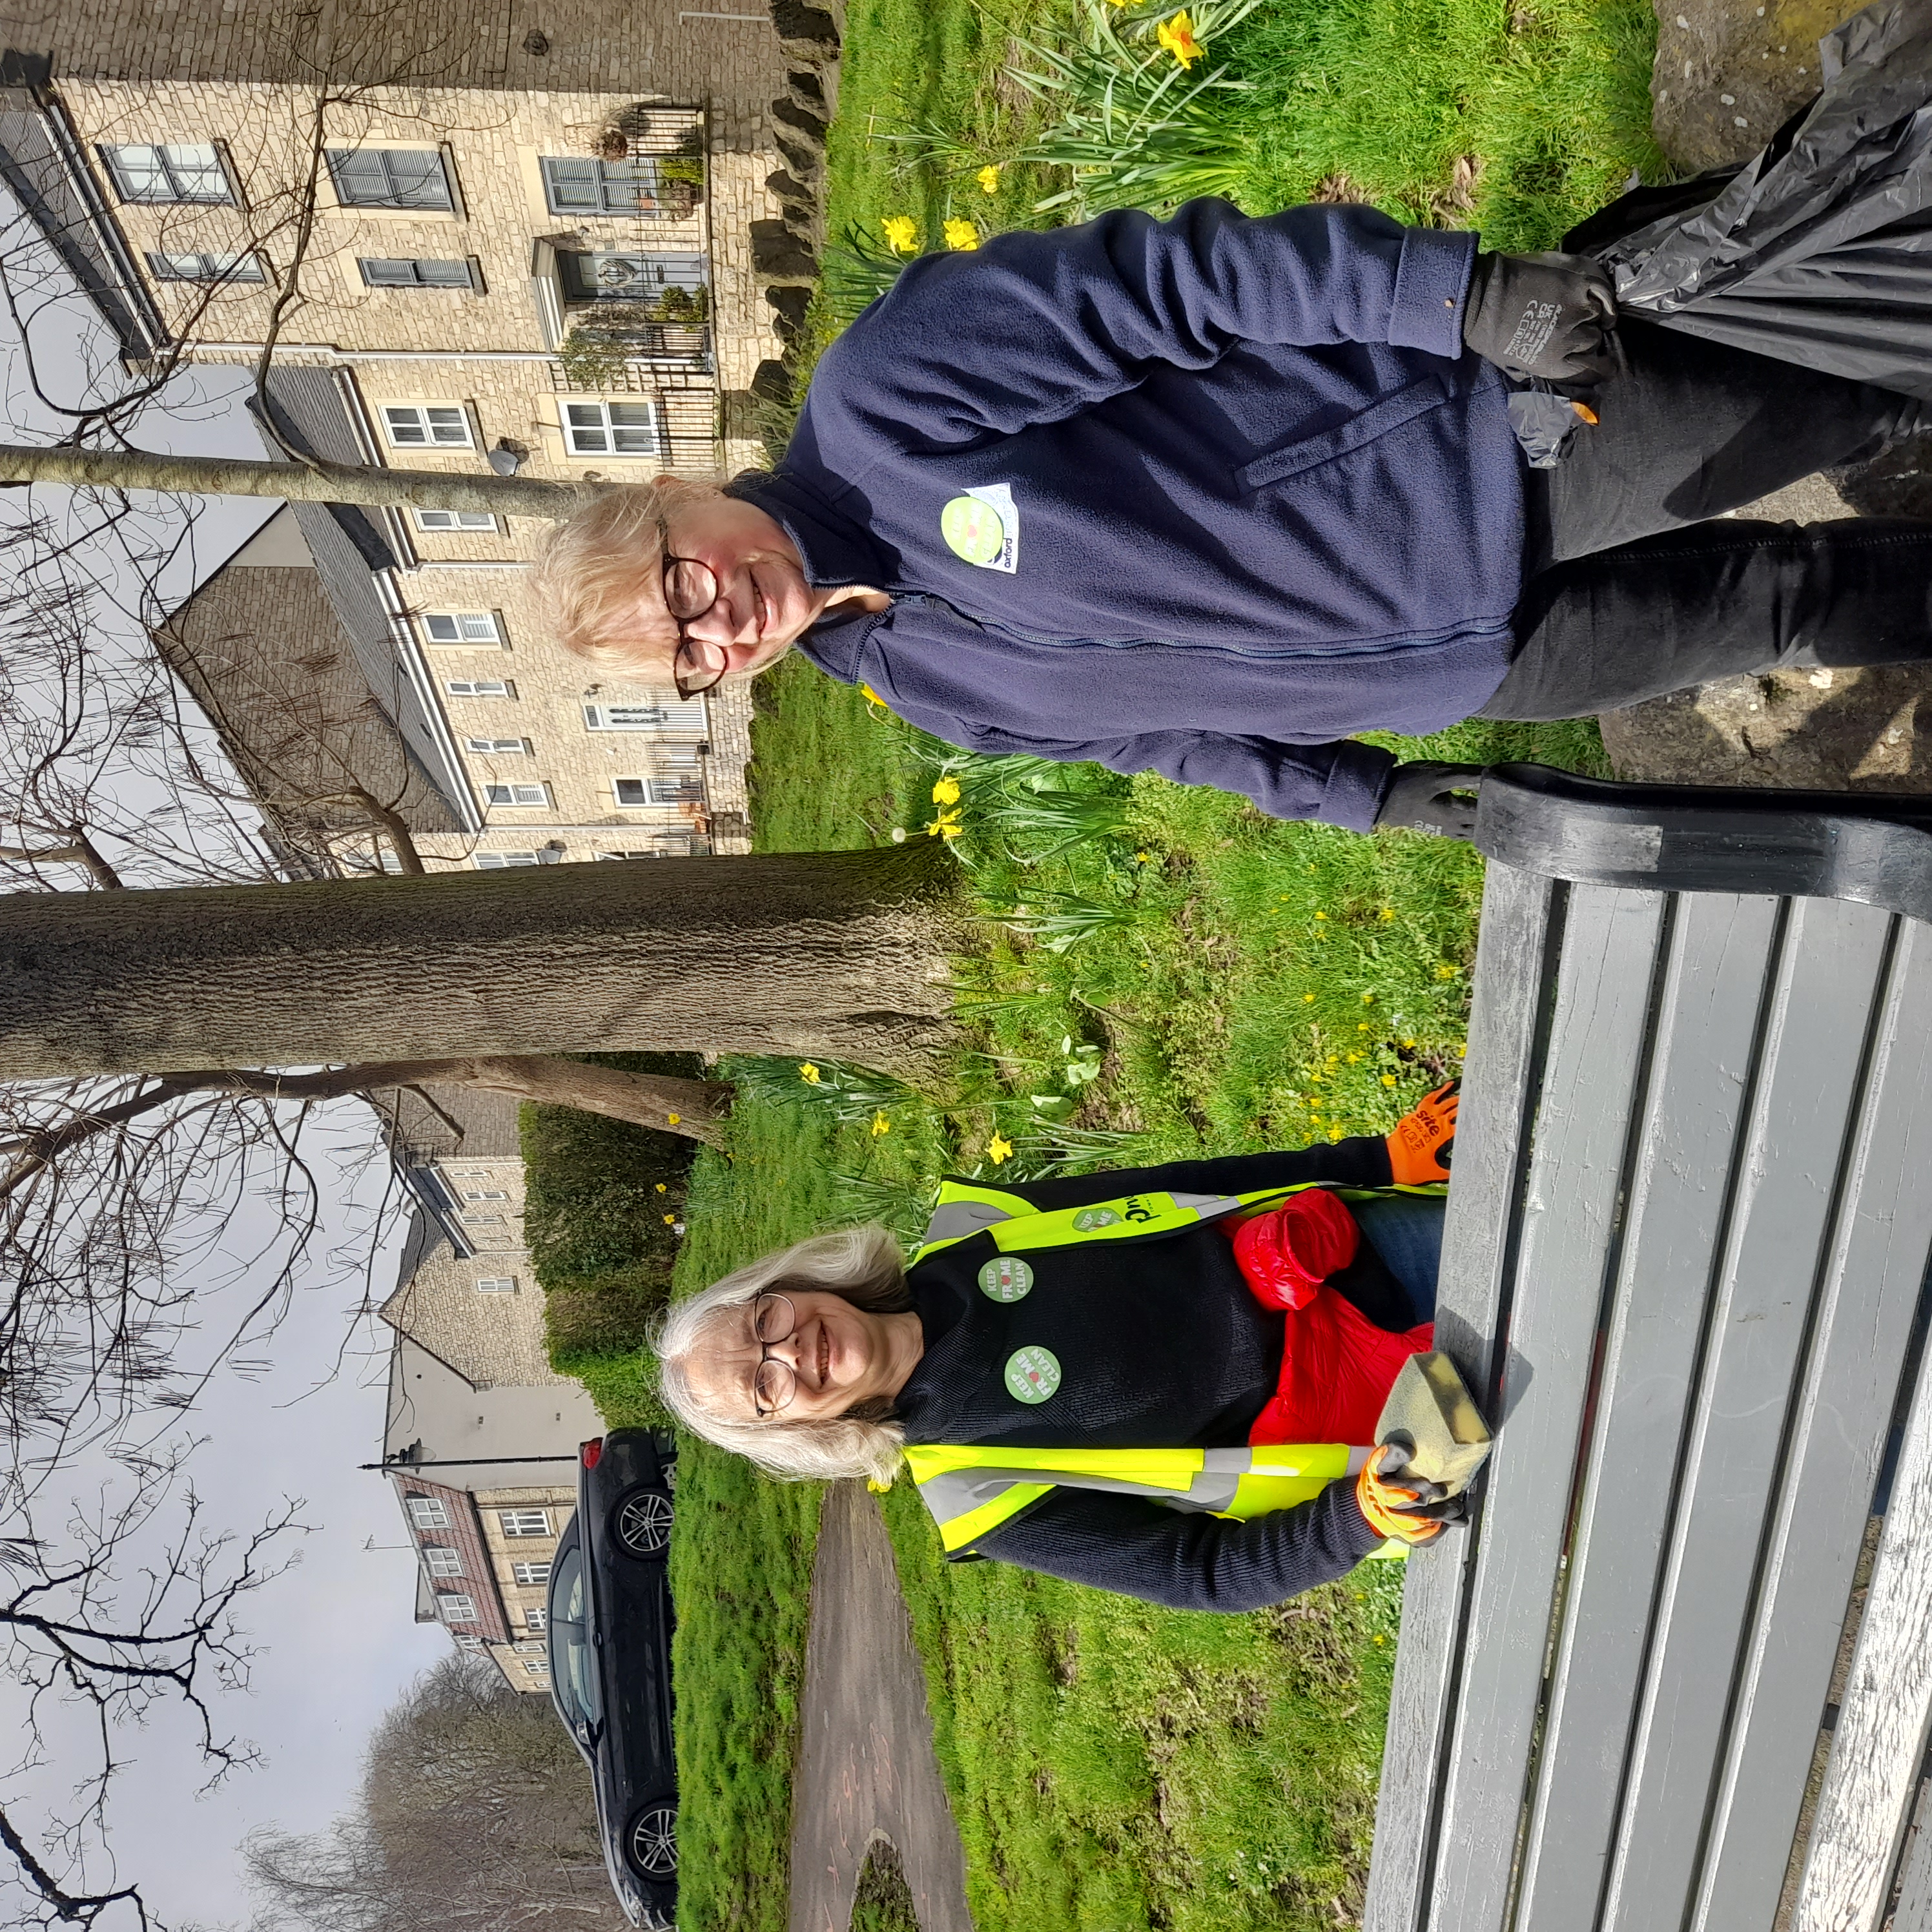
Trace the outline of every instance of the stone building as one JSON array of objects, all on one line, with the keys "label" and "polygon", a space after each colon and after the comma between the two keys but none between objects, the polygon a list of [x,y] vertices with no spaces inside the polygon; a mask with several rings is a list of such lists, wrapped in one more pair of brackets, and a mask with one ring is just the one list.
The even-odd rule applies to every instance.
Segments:
[{"label": "stone building", "polygon": [[[488,0],[462,10],[357,0],[179,0],[162,15],[131,0],[3,0],[6,50],[0,61],[0,178],[101,312],[130,370],[152,372],[174,356],[254,365],[274,341],[256,413],[274,452],[355,464],[573,478],[715,472],[759,460],[753,387],[802,310],[811,272],[809,194],[821,157],[832,22],[797,0],[776,0],[786,38],[756,0],[693,9],[647,0],[615,12],[590,0]],[[742,767],[749,706],[742,692],[685,706],[669,691],[596,676],[555,651],[529,585],[541,523],[470,513],[298,505],[273,518],[167,626],[162,645],[264,794],[278,837],[328,868],[373,797],[440,863],[484,866],[746,848]]]}]

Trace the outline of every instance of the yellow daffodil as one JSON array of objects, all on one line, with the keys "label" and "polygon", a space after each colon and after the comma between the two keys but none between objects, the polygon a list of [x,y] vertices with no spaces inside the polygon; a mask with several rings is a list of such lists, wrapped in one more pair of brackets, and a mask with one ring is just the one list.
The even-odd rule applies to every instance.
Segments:
[{"label": "yellow daffodil", "polygon": [[944,236],[948,248],[958,251],[976,250],[979,245],[979,236],[976,225],[970,220],[962,218],[948,218],[943,224]]},{"label": "yellow daffodil", "polygon": [[987,1151],[988,1157],[995,1166],[1002,1164],[1012,1156],[1014,1150],[1012,1144],[996,1131],[992,1136],[988,1144]]},{"label": "yellow daffodil", "polygon": [[815,1086],[820,1084],[822,1077],[820,1069],[812,1063],[802,1063],[799,1069],[800,1078],[807,1084]]},{"label": "yellow daffodil", "polygon": [[950,840],[962,836],[963,828],[957,808],[941,810],[934,820],[928,822],[925,828],[928,836]]},{"label": "yellow daffodil", "polygon": [[862,683],[859,688],[862,697],[868,704],[878,706],[882,710],[887,709],[885,702],[868,684]]},{"label": "yellow daffodil", "polygon": [[880,223],[881,230],[890,247],[896,253],[909,254],[915,252],[917,244],[915,225],[911,218],[904,214],[884,218]]},{"label": "yellow daffodil", "polygon": [[890,1124],[883,1110],[876,1110],[869,1130],[874,1138],[886,1135],[890,1132]]},{"label": "yellow daffodil", "polygon": [[[987,164],[977,171],[975,178],[983,193],[991,196],[998,190],[1001,170],[998,165]],[[1124,4],[1124,0],[1117,0],[1117,4]]]},{"label": "yellow daffodil", "polygon": [[1159,45],[1172,54],[1183,70],[1189,68],[1193,62],[1202,57],[1204,50],[1195,38],[1192,23],[1188,13],[1184,10],[1160,23],[1156,36]]},{"label": "yellow daffodil", "polygon": [[957,804],[962,795],[961,788],[957,778],[949,775],[942,776],[932,787],[931,795],[933,802],[943,807]]}]

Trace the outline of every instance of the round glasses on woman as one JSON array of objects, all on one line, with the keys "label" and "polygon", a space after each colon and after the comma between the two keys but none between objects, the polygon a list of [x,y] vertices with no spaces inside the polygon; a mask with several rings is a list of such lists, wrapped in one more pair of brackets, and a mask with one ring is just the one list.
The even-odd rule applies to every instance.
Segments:
[{"label": "round glasses on woman", "polygon": [[[796,1391],[796,1375],[790,1364],[764,1354],[754,1373],[754,1388],[755,1412],[762,1418],[782,1410],[791,1402]],[[795,1309],[789,1298],[782,1294],[768,1294],[758,1295],[752,1303],[752,1333],[762,1352],[788,1339],[795,1332]]]},{"label": "round glasses on woman", "polygon": [[705,616],[717,602],[721,589],[716,574],[703,562],[670,555],[667,535],[663,563],[663,594],[667,611],[678,626],[680,642],[674,660],[674,682],[680,696],[688,700],[704,694],[719,684],[728,668],[729,656],[723,646],[690,637],[686,626]]}]

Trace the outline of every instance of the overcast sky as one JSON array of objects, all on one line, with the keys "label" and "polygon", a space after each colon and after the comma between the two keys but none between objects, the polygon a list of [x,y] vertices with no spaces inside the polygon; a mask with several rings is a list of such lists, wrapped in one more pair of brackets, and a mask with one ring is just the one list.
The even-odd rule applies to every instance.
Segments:
[{"label": "overcast sky", "polygon": [[[368,1252],[382,1166],[364,1159],[375,1137],[373,1117],[358,1103],[332,1108],[312,1150],[328,1200],[327,1223],[305,1290],[271,1340],[246,1352],[268,1366],[252,1378],[220,1372],[184,1429],[207,1438],[191,1467],[212,1522],[246,1532],[292,1496],[314,1532],[300,1540],[300,1563],[250,1600],[244,1619],[260,1646],[251,1695],[224,1700],[221,1720],[265,1748],[268,1764],[200,1797],[201,1772],[184,1726],[164,1718],[127,1742],[135,1762],[116,1799],[113,1840],[122,1883],[137,1880],[172,1926],[236,1924],[252,1916],[235,1848],[256,1825],[315,1829],[346,1805],[370,1726],[408,1681],[448,1648],[441,1630],[413,1623],[415,1561],[388,1482],[355,1466],[380,1456],[387,1330],[352,1313],[357,1289],[341,1262]],[[153,448],[257,457],[264,452],[241,406],[246,382],[218,371],[176,394],[141,439]],[[89,305],[76,298],[51,304],[30,327],[34,375],[57,400],[113,367],[112,346]],[[194,542],[170,590],[176,600],[274,511],[272,503],[199,505]],[[20,338],[0,316],[0,386],[9,426],[40,440],[52,420],[33,394]],[[63,1808],[74,1774],[56,1759],[4,1796],[25,1822]],[[259,1250],[271,1228],[261,1202],[235,1203],[227,1245],[236,1257]],[[252,1287],[244,1278],[211,1288],[198,1341],[210,1346]],[[139,602],[104,548],[92,560],[104,588],[124,607]],[[393,1230],[374,1262],[376,1298],[394,1285],[400,1231]],[[134,626],[100,636],[102,649],[140,649]],[[24,492],[0,492],[0,515],[21,514]],[[58,496],[37,491],[38,507],[58,515]],[[0,225],[14,213],[0,196]]]}]

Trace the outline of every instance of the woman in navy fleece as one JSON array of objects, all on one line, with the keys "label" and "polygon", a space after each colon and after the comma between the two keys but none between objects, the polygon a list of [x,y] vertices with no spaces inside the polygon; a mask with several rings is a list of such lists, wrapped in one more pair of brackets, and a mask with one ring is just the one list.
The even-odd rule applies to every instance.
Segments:
[{"label": "woman in navy fleece", "polygon": [[[606,492],[556,534],[545,571],[562,640],[599,662],[700,692],[796,648],[835,678],[866,685],[906,719],[968,749],[1096,760],[1243,793],[1274,816],[1466,829],[1455,766],[1406,765],[1351,735],[1371,728],[1420,735],[1468,716],[1546,718],[1616,706],[1717,675],[1785,664],[1887,662],[1932,656],[1932,526],[1870,520],[1812,526],[1704,520],[1918,427],[1919,405],[1896,395],[1633,322],[1617,326],[1608,278],[1582,257],[1482,255],[1472,234],[1408,228],[1362,206],[1301,207],[1256,219],[1204,200],[1162,221],[1132,212],[914,262],[824,356],[782,464],[720,488],[670,478]],[[1550,410],[1575,429],[1553,468],[1548,446]]]}]

